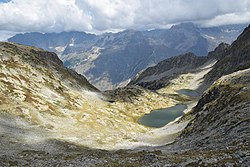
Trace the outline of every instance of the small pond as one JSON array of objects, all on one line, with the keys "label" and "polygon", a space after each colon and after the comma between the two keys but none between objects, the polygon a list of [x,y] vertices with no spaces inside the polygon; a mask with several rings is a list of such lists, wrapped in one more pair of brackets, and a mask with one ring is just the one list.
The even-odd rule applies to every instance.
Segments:
[{"label": "small pond", "polygon": [[138,121],[138,123],[139,123],[146,126],[151,127],[159,128],[164,126],[170,122],[175,120],[177,118],[183,115],[185,113],[183,112],[186,108],[187,110],[187,106],[183,104],[178,104],[176,105],[168,108],[162,109],[153,110],[148,114],[143,115]]},{"label": "small pond", "polygon": [[183,89],[176,91],[179,95],[180,94],[188,96],[195,98],[199,97],[199,95],[196,91],[189,89]]}]

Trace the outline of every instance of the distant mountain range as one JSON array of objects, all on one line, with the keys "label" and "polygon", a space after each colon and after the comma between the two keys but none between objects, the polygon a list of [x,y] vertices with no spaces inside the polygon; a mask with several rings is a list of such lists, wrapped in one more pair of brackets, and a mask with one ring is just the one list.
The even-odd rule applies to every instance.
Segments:
[{"label": "distant mountain range", "polygon": [[231,25],[208,28],[200,28],[191,23],[183,23],[178,25],[173,26],[169,29],[162,30],[158,29],[149,31],[142,31],[128,30],[116,33],[107,33],[99,35],[90,34],[83,32],[74,32],[48,33],[44,34],[35,32],[33,33],[18,34],[8,39],[9,42],[13,42],[31,46],[39,47],[51,51],[56,52],[67,67],[73,69],[79,73],[85,75],[88,80],[98,88],[102,90],[111,89],[121,85],[125,85],[138,73],[150,66],[152,66],[167,58],[184,53],[191,52],[197,55],[202,56],[207,55],[207,53],[215,48],[221,42],[231,43],[243,30],[246,25]]},{"label": "distant mountain range", "polygon": [[209,63],[214,62],[213,69],[206,74],[202,79],[202,84],[198,90],[198,91],[202,92],[212,85],[214,81],[225,75],[227,75],[237,71],[246,69],[250,67],[250,58],[249,54],[250,48],[249,46],[250,42],[249,37],[247,37],[250,33],[250,27],[247,27],[241,34],[231,45],[224,43],[222,43],[216,47],[214,51],[209,52],[207,56],[198,56],[192,53],[188,53],[163,60],[154,66],[147,68],[143,72],[138,74],[132,79],[128,85],[138,85],[145,88],[152,90],[157,90],[165,87],[169,85],[173,79],[182,74],[195,73],[197,69],[201,69]]}]

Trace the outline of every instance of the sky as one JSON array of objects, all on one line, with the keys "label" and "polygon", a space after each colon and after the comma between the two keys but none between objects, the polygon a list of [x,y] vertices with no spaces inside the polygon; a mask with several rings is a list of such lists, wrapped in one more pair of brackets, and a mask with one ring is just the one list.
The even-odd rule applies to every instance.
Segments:
[{"label": "sky", "polygon": [[17,33],[30,32],[50,32],[75,31],[82,31],[96,33],[120,31],[126,29],[136,29],[140,30],[160,28],[168,28],[172,25],[182,22],[193,22],[202,27],[210,27],[220,25],[246,23],[250,23],[250,0],[0,0],[0,40],[2,40]]}]

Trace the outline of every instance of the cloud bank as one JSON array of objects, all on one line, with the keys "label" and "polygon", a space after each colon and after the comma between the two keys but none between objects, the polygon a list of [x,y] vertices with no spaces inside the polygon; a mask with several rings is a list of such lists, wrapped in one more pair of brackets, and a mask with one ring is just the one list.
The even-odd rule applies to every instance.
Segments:
[{"label": "cloud bank", "polygon": [[181,22],[194,22],[202,26],[212,26],[239,23],[250,23],[250,0],[201,0],[131,0],[33,0],[17,0],[5,1],[1,0],[0,5],[0,31],[21,32],[29,32],[33,31],[44,32],[50,32],[73,31],[71,30],[93,32],[95,33],[109,31],[117,31],[125,29],[149,29],[169,27],[169,25],[175,24]]}]

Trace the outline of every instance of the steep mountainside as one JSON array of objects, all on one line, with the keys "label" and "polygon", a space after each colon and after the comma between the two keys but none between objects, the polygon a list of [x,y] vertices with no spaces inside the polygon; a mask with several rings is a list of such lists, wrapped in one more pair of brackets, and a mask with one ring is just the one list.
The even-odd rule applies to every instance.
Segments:
[{"label": "steep mountainside", "polygon": [[210,82],[210,84],[216,80],[220,77],[224,75],[226,75],[236,71],[245,69],[249,67],[250,65],[250,38],[249,40],[250,32],[250,28],[249,25],[237,39],[236,41],[232,43],[232,44],[225,53],[221,54],[219,61],[215,64],[214,69],[209,72],[205,77],[205,82],[209,84]]},{"label": "steep mountainside", "polygon": [[[172,146],[171,150],[179,150],[179,154],[187,153],[183,156],[189,156],[189,162],[185,163],[195,166],[200,165],[218,164],[215,166],[228,164],[238,166],[250,166],[250,113],[249,109],[250,105],[250,67],[248,69],[224,76],[215,82],[204,94],[192,111],[181,119],[184,119],[191,116],[193,119],[187,126],[178,139],[176,139],[177,142]],[[199,158],[197,161],[197,155]]]},{"label": "steep mountainside", "polygon": [[[207,141],[207,144],[213,144],[228,143],[232,144],[236,141],[236,145],[242,142],[245,138],[250,132],[249,125],[250,127],[250,114],[249,110],[250,102],[250,68],[240,71],[227,75],[226,75],[215,81],[215,83],[204,93],[202,97],[189,115],[196,116],[193,121],[189,123],[184,132],[182,133],[181,138],[187,138],[194,137],[194,135],[199,135],[201,139]],[[213,142],[212,140],[218,140],[216,137],[221,138],[220,141]],[[229,140],[227,139],[230,137],[229,141],[221,141],[221,139]],[[248,142],[249,142],[250,136],[247,136]],[[220,131],[218,132],[218,127],[220,127]],[[226,147],[226,144],[221,146]],[[244,140],[242,144],[245,144]]]},{"label": "steep mountainside", "polygon": [[[128,30],[117,33],[106,33],[98,36],[90,34],[75,32],[52,34],[48,34],[30,33],[21,35],[17,35],[9,39],[9,41],[38,47],[58,53],[66,66],[86,76],[90,82],[100,89],[108,89],[116,87],[119,85],[124,85],[139,72],[149,66],[156,64],[162,60],[172,56],[189,52],[192,52],[197,55],[205,55],[216,46],[218,42],[229,42],[233,41],[243,28],[239,25],[225,26],[210,29],[208,28],[199,28],[191,23],[185,23],[174,26],[168,30],[137,31],[133,30]],[[223,38],[224,35],[232,38]]]}]

